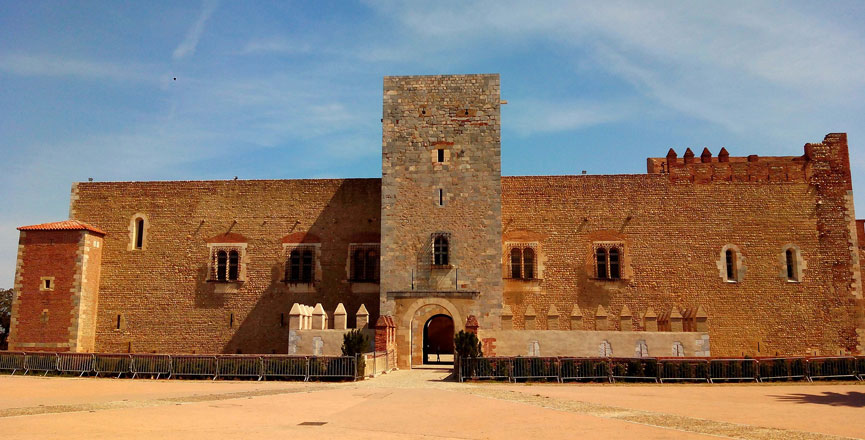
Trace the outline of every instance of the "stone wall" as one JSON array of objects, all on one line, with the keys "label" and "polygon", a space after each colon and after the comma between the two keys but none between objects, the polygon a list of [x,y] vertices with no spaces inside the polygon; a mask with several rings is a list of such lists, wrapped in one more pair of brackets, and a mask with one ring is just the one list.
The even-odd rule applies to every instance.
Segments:
[{"label": "stone wall", "polygon": [[604,356],[600,346],[604,342],[608,342],[612,357],[639,357],[638,344],[643,343],[647,352],[641,357],[663,357],[676,356],[673,345],[679,342],[684,350],[683,356],[711,356],[709,334],[702,332],[647,332],[625,331],[574,331],[552,330],[489,330],[479,329],[478,336],[483,345],[482,349],[484,356],[558,356],[593,357]]},{"label": "stone wall", "polygon": [[[348,327],[355,325],[353,312],[366,303],[372,316],[378,317],[378,284],[348,282],[349,243],[379,241],[380,181],[376,179],[317,180],[158,182],[107,182],[79,183],[74,186],[70,216],[98,226],[107,232],[104,242],[96,334],[96,351],[111,352],[286,353],[289,335],[288,316],[292,303],[321,304],[331,316],[340,301],[350,310]],[[311,285],[285,284],[285,236],[290,241],[305,241],[296,234],[318,238],[317,280]],[[208,282],[211,259],[208,246],[215,236],[217,241],[244,240],[242,283]],[[142,249],[130,248],[130,224],[137,214],[147,215],[146,246]]]},{"label": "stone wall", "polygon": [[[823,144],[809,144],[799,162],[809,181],[766,180],[756,181],[706,180],[697,183],[660,173],[642,175],[503,177],[503,211],[504,237],[529,234],[539,241],[544,268],[542,281],[507,283],[503,302],[513,310],[515,329],[525,328],[524,316],[531,305],[537,328],[547,328],[547,312],[552,306],[566,314],[576,309],[583,329],[594,329],[596,313],[600,306],[615,319],[627,305],[633,329],[643,329],[642,317],[650,307],[661,320],[677,312],[687,316],[702,307],[708,315],[715,356],[856,352],[860,350],[855,329],[862,329],[861,310],[858,255],[848,249],[858,246],[850,219],[853,214],[846,189],[849,183],[846,142],[831,134]],[[624,244],[622,279],[618,281],[597,280],[594,276],[593,242],[612,241]],[[723,277],[724,264],[722,249],[731,244],[741,250],[740,282],[727,282]],[[785,278],[783,248],[792,243],[801,250],[802,278],[798,283]],[[610,319],[611,329],[621,328],[620,320]],[[559,319],[558,328],[570,328],[570,323]]]},{"label": "stone wall", "polygon": [[[309,330],[290,330],[289,336],[288,353],[296,355],[339,356],[342,354],[341,350],[343,342],[343,336],[352,329],[344,330],[331,329],[321,330],[307,329]],[[374,330],[367,328],[362,331],[370,338],[370,346],[367,351],[374,351]]]},{"label": "stone wall", "polygon": [[[430,298],[440,299],[464,316],[474,313],[484,327],[495,328],[500,325],[501,293],[501,235],[500,88],[498,75],[449,75],[445,76],[384,77],[382,164],[382,313],[393,316],[398,322],[397,344],[401,354],[415,351],[410,346],[421,341],[409,341],[417,317],[408,315],[416,312],[415,303]],[[433,265],[434,235],[441,233],[448,239],[450,260],[444,265]],[[401,356],[401,362],[408,362],[408,356]]]}]

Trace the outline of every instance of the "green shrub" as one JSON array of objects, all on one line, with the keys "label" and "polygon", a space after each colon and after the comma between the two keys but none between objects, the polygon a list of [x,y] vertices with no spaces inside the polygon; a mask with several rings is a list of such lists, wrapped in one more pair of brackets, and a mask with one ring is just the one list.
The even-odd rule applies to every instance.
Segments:
[{"label": "green shrub", "polygon": [[365,360],[363,356],[359,356],[366,352],[369,348],[370,342],[369,336],[360,329],[354,329],[344,334],[343,339],[343,344],[341,348],[343,356],[353,356],[357,359],[356,370],[356,377],[363,377],[365,372]]}]

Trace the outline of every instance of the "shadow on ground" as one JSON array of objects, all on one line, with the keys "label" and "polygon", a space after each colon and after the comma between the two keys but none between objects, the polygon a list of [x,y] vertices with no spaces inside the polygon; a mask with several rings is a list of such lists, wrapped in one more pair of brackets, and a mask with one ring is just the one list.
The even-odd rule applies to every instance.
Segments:
[{"label": "shadow on ground", "polygon": [[825,392],[821,394],[810,394],[800,393],[785,395],[780,395],[770,396],[782,401],[796,403],[808,403],[835,406],[843,406],[859,408],[865,407],[865,393],[861,392],[855,392],[851,391],[846,393],[829,392]]}]

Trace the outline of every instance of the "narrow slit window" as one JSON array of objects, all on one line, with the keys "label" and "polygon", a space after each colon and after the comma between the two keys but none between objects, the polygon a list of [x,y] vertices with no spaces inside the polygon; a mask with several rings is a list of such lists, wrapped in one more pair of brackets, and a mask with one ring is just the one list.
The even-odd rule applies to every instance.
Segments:
[{"label": "narrow slit window", "polygon": [[46,290],[50,290],[51,288],[51,280],[49,279],[45,279],[44,281],[44,285]]},{"label": "narrow slit window", "polygon": [[234,326],[234,314],[232,313],[230,313],[229,318],[229,328],[233,328]]},{"label": "narrow slit window", "polygon": [[119,313],[116,317],[116,329],[121,329],[121,326],[122,318],[120,314]]},{"label": "narrow slit window", "polygon": [[615,280],[620,279],[620,254],[619,256],[620,250],[614,247],[609,250],[609,278]]},{"label": "narrow slit window", "polygon": [[798,281],[798,273],[796,264],[797,260],[795,251],[792,249],[786,249],[786,259],[787,281]]},{"label": "narrow slit window", "polygon": [[280,327],[284,327],[285,325],[285,315],[284,313],[280,313],[280,317],[279,322]]},{"label": "narrow slit window", "polygon": [[440,188],[438,191],[439,203],[440,206],[443,206],[443,189]]},{"label": "narrow slit window", "polygon": [[608,279],[607,270],[607,253],[606,249],[602,248],[598,248],[596,252],[597,266],[597,279]]},{"label": "narrow slit window", "polygon": [[445,154],[444,149],[437,149],[437,162],[442,163],[445,161]]},{"label": "narrow slit window", "polygon": [[520,248],[513,248],[511,251],[511,278],[516,279],[521,278],[521,263],[522,257]]},{"label": "narrow slit window", "polygon": [[733,250],[727,249],[725,253],[726,266],[727,278],[728,281],[736,281],[735,274],[735,258]]},{"label": "narrow slit window", "polygon": [[135,249],[143,249],[144,233],[144,219],[140,218],[136,222],[135,245]]},{"label": "narrow slit window", "polygon": [[528,280],[535,279],[534,270],[534,250],[531,248],[527,248],[523,250],[523,278]]},{"label": "narrow slit window", "polygon": [[229,252],[228,275],[228,280],[233,281],[237,281],[239,276],[239,255],[238,251],[233,250]]}]

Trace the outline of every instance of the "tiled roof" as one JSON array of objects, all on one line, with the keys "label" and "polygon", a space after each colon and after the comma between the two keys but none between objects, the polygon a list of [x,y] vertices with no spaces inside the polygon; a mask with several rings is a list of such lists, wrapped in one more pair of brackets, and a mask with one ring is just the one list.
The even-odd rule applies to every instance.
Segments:
[{"label": "tiled roof", "polygon": [[34,225],[17,227],[17,229],[21,231],[36,231],[40,230],[45,231],[70,230],[87,230],[98,234],[105,235],[106,232],[89,224],[75,220],[65,220],[65,221],[46,223]]}]

